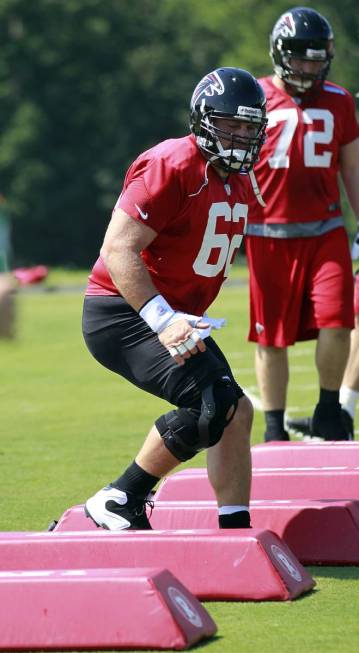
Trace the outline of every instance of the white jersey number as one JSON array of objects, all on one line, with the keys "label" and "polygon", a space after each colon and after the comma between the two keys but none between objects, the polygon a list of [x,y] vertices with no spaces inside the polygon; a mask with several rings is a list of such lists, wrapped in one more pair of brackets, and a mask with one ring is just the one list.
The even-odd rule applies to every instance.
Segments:
[{"label": "white jersey number", "polygon": [[[224,269],[224,276],[227,277],[231,266],[231,261],[234,253],[239,247],[242,241],[247,220],[248,210],[248,206],[237,202],[232,209],[227,202],[213,203],[210,209],[207,226],[199,253],[193,265],[193,268],[197,275],[208,277],[214,277]],[[227,222],[243,222],[243,227],[240,234],[234,234],[231,238],[226,234],[216,232],[217,224],[220,219],[224,219]],[[208,263],[213,249],[219,250],[218,257],[216,263]]]},{"label": "white jersey number", "polygon": [[[328,168],[331,163],[332,153],[329,151],[325,151],[321,154],[315,154],[315,147],[317,143],[328,144],[333,140],[334,122],[333,114],[329,110],[321,109],[307,109],[302,112],[304,123],[308,125],[313,124],[313,120],[321,120],[324,128],[320,131],[307,131],[304,136],[303,150],[304,154],[304,163],[306,167],[321,167]],[[289,168],[290,160],[288,155],[288,151],[294,135],[298,122],[298,114],[296,108],[285,108],[269,112],[268,117],[268,129],[274,126],[281,122],[285,122],[273,155],[268,160],[271,168]]]}]

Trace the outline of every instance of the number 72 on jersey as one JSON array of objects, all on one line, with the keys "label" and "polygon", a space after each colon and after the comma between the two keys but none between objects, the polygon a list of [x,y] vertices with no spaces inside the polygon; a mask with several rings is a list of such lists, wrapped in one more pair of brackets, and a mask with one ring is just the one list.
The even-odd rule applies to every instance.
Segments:
[{"label": "number 72 on jersey", "polygon": [[[324,151],[319,155],[316,151],[316,144],[328,144],[332,142],[334,129],[334,117],[330,110],[311,108],[302,111],[302,117],[304,125],[313,125],[314,120],[321,121],[322,130],[309,130],[304,133],[303,140],[303,154],[305,167],[318,167],[327,168],[331,165],[332,152],[328,150]],[[268,130],[282,122],[282,129],[273,154],[268,160],[269,166],[274,169],[283,168],[289,168],[290,164],[290,157],[288,153],[296,132],[299,119],[297,108],[284,108],[271,111],[268,115]]]}]

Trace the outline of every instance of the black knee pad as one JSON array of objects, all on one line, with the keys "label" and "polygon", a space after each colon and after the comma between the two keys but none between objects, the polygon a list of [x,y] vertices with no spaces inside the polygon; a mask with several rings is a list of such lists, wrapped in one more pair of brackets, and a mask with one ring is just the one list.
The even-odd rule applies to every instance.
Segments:
[{"label": "black knee pad", "polygon": [[171,411],[157,419],[155,423],[158,430],[166,446],[177,459],[183,462],[192,458],[201,450],[199,443],[198,422],[200,411],[195,409],[188,409],[181,408]]},{"label": "black knee pad", "polygon": [[243,391],[228,377],[218,379],[213,385],[206,387],[202,393],[201,409],[189,409],[181,408],[170,412],[160,417],[156,422],[156,426],[166,446],[177,459],[181,461],[189,460],[200,451],[216,444],[220,439],[226,426],[230,423],[238,404],[239,397],[243,395]]},{"label": "black knee pad", "polygon": [[207,447],[211,447],[219,442],[226,427],[231,421],[235,413],[238,403],[239,397],[243,396],[243,391],[228,377],[223,377],[216,381],[213,385],[206,387],[202,394],[202,408],[198,424],[199,430],[200,442],[207,442]]}]

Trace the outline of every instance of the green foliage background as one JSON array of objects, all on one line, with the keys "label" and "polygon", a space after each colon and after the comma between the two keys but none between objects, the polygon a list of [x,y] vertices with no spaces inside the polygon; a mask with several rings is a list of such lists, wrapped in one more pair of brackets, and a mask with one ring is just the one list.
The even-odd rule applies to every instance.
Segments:
[{"label": "green foliage background", "polygon": [[[297,4],[277,0],[139,0],[0,0],[0,37],[1,41],[0,72],[0,192],[6,196],[13,229],[14,264],[41,263],[89,266],[96,255],[112,208],[121,189],[124,172],[132,159],[140,152],[162,139],[187,133],[187,115],[189,99],[196,83],[206,72],[220,65],[235,65],[249,70],[257,76],[271,72],[268,50],[268,35],[279,14]],[[330,19],[335,32],[337,52],[330,77],[354,93],[358,91],[357,73],[359,61],[357,0],[327,0],[309,4]]]}]

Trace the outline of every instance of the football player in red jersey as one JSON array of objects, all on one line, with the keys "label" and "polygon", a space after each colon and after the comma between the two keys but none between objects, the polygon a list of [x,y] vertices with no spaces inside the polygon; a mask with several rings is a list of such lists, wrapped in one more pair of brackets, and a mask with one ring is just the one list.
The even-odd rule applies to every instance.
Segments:
[{"label": "football player in red jersey", "polygon": [[206,75],[195,88],[190,105],[190,135],[165,141],[140,155],[130,167],[106,233],[100,256],[91,273],[84,304],[83,331],[88,349],[100,363],[144,390],[178,407],[157,418],[135,459],[119,478],[98,492],[86,502],[86,512],[98,525],[111,530],[151,528],[145,512],[146,498],[161,477],[203,449],[208,449],[208,475],[218,501],[220,528],[250,527],[249,504],[251,475],[250,446],[252,405],[235,380],[227,360],[210,335],[223,321],[208,317],[205,312],[216,297],[240,245],[247,219],[249,197],[258,189],[251,174],[264,138],[266,121],[264,93],[255,78],[246,71],[235,68],[220,68]]},{"label": "football player in red jersey", "polygon": [[250,273],[250,325],[249,340],[256,342],[256,370],[265,418],[265,441],[289,440],[284,423],[287,387],[289,378],[287,347],[300,340],[317,339],[315,359],[319,377],[319,398],[311,420],[311,434],[329,440],[350,438],[341,416],[339,392],[349,352],[350,334],[354,322],[352,267],[348,241],[341,210],[338,177],[340,173],[353,211],[359,221],[359,127],[356,120],[353,97],[343,88],[326,80],[334,50],[332,30],[327,20],[316,11],[306,7],[296,7],[283,14],[275,24],[270,39],[270,49],[275,74],[259,80],[266,94],[268,119],[267,138],[254,171],[267,206],[254,203],[249,217],[246,244]]}]

